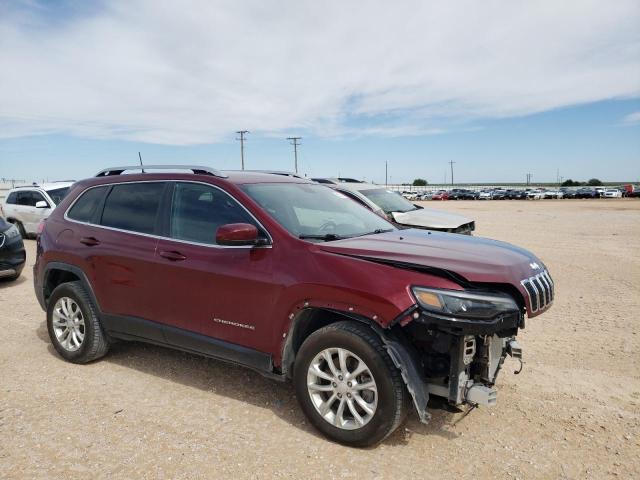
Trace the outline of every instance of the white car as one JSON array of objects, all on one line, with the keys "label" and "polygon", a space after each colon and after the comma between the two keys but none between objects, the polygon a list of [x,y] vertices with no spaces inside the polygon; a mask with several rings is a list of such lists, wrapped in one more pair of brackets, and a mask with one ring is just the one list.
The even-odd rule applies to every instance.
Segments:
[{"label": "white car", "polygon": [[48,217],[56,206],[67,194],[73,182],[53,182],[39,185],[35,184],[28,186],[17,187],[9,191],[5,200],[3,207],[4,214],[8,222],[15,224],[18,228],[23,238],[37,233],[37,229],[40,222]]},{"label": "white car", "polygon": [[528,190],[527,193],[527,198],[529,199],[538,200],[543,198],[545,193],[543,190]]},{"label": "white car", "polygon": [[543,192],[545,193],[543,198],[548,199],[562,199],[565,193],[560,190],[547,190]]},{"label": "white car", "polygon": [[478,199],[481,200],[491,200],[492,198],[492,192],[490,191],[480,191]]},{"label": "white car", "polygon": [[604,191],[604,192],[601,196],[605,198],[622,198],[622,193],[620,190],[614,189],[608,189]]},{"label": "white car", "polygon": [[337,179],[329,178],[320,182],[362,205],[375,213],[392,222],[401,228],[415,228],[471,235],[475,228],[475,222],[471,219],[460,215],[422,207],[412,203],[402,196],[385,188],[384,186],[365,183],[349,183],[341,182]]}]

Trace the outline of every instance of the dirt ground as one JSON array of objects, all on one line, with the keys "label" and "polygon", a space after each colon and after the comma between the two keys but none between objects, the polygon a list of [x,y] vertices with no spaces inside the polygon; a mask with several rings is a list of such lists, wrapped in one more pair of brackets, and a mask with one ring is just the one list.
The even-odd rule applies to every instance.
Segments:
[{"label": "dirt ground", "polygon": [[122,343],[113,348],[105,359],[83,367],[61,361],[48,341],[45,318],[33,294],[31,266],[35,255],[35,241],[27,241],[28,265],[19,281],[0,285],[0,478],[462,478],[640,478],[640,199],[606,199],[601,200],[425,202],[426,206],[464,214],[477,220],[477,234],[508,241],[532,250],[547,264],[555,280],[558,296],[551,311],[530,321],[519,337],[526,359],[521,375],[512,375],[517,364],[509,359],[498,382],[498,406],[477,409],[461,420],[462,414],[432,409],[433,421],[425,427],[414,413],[398,431],[376,448],[361,450],[348,448],[326,441],[304,419],[290,385],[277,383],[250,371],[211,360],[148,345]]}]

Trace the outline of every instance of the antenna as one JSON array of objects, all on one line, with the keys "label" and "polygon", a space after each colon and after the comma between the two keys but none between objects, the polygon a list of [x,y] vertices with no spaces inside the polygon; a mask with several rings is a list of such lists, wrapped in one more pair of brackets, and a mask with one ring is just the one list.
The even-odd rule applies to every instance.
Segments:
[{"label": "antenna", "polygon": [[145,172],[143,165],[143,161],[142,160],[140,151],[138,152],[139,156],[139,159],[140,165],[142,168],[142,173],[146,173]]}]

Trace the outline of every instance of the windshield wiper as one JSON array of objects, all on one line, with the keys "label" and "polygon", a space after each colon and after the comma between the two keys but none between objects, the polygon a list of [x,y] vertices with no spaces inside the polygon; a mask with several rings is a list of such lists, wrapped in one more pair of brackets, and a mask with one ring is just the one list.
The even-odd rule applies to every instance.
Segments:
[{"label": "windshield wiper", "polygon": [[351,237],[341,236],[336,234],[330,233],[329,233],[322,235],[312,234],[304,235],[306,234],[299,235],[299,237],[297,238],[304,239],[316,239],[326,241],[340,240],[341,239],[349,238]]},{"label": "windshield wiper", "polygon": [[393,229],[389,228],[391,229],[377,229],[373,231],[364,233],[362,234],[354,235],[357,236],[362,236],[375,234],[386,233],[393,231],[395,230]]}]

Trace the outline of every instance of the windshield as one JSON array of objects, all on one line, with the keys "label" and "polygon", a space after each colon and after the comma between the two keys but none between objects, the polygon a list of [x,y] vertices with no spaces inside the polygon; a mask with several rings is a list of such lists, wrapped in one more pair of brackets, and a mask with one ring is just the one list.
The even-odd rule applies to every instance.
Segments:
[{"label": "windshield", "polygon": [[295,236],[315,240],[326,241],[384,231],[395,230],[391,224],[374,213],[363,207],[343,194],[330,188],[316,184],[288,183],[270,183],[268,184],[251,184],[243,185],[242,189],[287,230]]},{"label": "windshield", "polygon": [[64,198],[68,193],[70,189],[70,187],[63,187],[65,188],[60,188],[51,190],[47,190],[47,194],[49,195],[56,205],[58,205]]},{"label": "windshield", "polygon": [[381,208],[385,213],[398,212],[407,212],[417,209],[414,205],[401,196],[389,190],[381,188],[377,189],[360,190],[360,193],[367,197],[370,200]]}]

